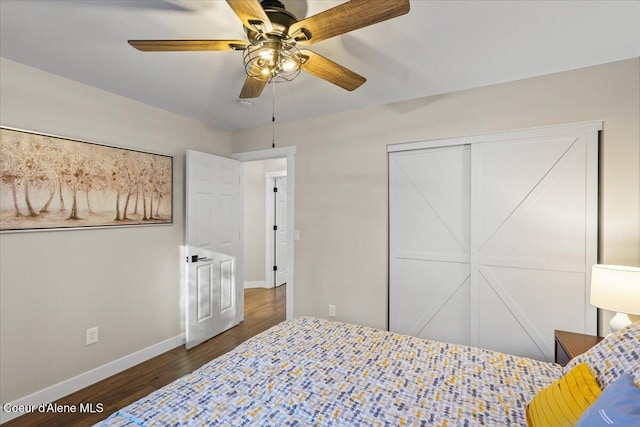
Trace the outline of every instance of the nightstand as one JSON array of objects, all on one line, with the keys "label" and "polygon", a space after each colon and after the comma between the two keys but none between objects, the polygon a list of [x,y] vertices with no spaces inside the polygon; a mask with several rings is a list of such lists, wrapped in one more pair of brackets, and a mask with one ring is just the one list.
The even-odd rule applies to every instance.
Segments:
[{"label": "nightstand", "polygon": [[555,362],[563,366],[567,364],[571,359],[585,352],[603,339],[603,337],[570,332],[558,330],[555,330]]}]

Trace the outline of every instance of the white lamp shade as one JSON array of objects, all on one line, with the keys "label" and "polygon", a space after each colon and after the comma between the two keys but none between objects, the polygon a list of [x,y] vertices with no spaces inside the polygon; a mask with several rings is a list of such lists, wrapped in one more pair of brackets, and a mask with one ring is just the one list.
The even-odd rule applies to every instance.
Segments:
[{"label": "white lamp shade", "polygon": [[595,264],[592,269],[590,303],[596,307],[628,314],[640,314],[640,268],[634,267],[611,265]]}]

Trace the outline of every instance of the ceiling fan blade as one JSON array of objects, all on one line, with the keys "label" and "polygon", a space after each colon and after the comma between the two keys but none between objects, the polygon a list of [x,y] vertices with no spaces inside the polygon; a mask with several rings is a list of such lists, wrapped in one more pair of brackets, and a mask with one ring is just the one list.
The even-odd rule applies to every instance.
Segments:
[{"label": "ceiling fan blade", "polygon": [[295,38],[300,44],[311,44],[364,27],[371,25],[408,13],[410,8],[409,0],[352,0],[292,24],[289,30],[289,36]]},{"label": "ceiling fan blade", "polygon": [[241,40],[129,40],[128,43],[132,46],[141,51],[217,51],[240,50],[244,49],[249,44]]},{"label": "ceiling fan blade", "polygon": [[300,67],[305,71],[315,76],[330,82],[347,90],[352,91],[362,85],[367,80],[364,77],[314,52],[305,49],[300,51],[306,60]]},{"label": "ceiling fan blade", "polygon": [[272,23],[266,14],[258,0],[226,0],[229,5],[240,19],[245,27],[256,31],[260,33],[268,33],[273,31]]},{"label": "ceiling fan blade", "polygon": [[248,98],[256,98],[260,96],[268,81],[264,80],[259,80],[254,78],[250,76],[247,76],[239,97],[243,99]]}]

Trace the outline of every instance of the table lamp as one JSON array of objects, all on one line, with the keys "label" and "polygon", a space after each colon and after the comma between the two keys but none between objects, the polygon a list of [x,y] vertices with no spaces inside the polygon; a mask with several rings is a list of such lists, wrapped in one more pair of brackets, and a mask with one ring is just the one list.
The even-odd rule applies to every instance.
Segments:
[{"label": "table lamp", "polygon": [[627,314],[636,315],[640,314],[640,268],[635,267],[612,265],[597,264],[592,267],[590,302],[593,305],[600,308],[618,312],[611,320],[610,328],[613,333],[632,323]]}]

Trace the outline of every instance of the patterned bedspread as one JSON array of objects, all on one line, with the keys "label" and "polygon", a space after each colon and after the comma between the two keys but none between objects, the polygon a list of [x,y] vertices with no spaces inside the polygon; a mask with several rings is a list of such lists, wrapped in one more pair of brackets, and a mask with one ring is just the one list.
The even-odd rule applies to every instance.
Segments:
[{"label": "patterned bedspread", "polygon": [[311,318],[299,318],[284,322],[249,340],[230,352],[210,362],[203,367],[113,414],[98,426],[178,426],[207,425],[252,426],[403,426],[407,425],[438,426],[526,426],[525,406],[537,392],[562,375],[562,368],[557,365],[470,347],[424,340],[365,327]]}]

